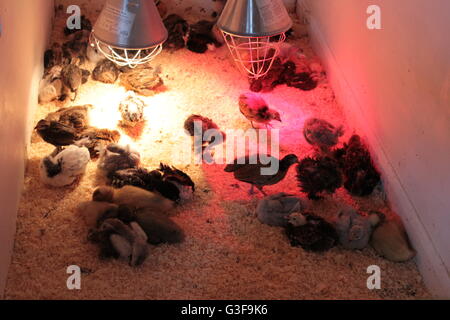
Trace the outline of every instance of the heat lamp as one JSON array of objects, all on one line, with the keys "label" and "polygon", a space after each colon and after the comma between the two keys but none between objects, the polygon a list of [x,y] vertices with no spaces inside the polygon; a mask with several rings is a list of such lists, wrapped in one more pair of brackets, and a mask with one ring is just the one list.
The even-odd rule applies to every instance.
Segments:
[{"label": "heat lamp", "polygon": [[107,58],[120,66],[128,66],[132,68],[150,61],[158,55],[162,50],[163,43],[167,40],[168,34],[154,1],[152,0],[107,0],[103,9],[93,29],[90,42],[94,46]]},{"label": "heat lamp", "polygon": [[228,0],[226,5],[218,21],[217,26],[221,30],[233,58],[240,70],[246,73],[249,78],[257,79],[266,75],[272,66],[275,59],[279,53],[280,49],[280,44],[286,39],[285,32],[289,30],[292,26],[292,21],[284,5],[282,0]]}]

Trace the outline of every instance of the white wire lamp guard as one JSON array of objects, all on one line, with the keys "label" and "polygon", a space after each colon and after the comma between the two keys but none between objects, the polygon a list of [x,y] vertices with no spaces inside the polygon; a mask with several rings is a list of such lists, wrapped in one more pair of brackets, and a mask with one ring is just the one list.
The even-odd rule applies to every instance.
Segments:
[{"label": "white wire lamp guard", "polygon": [[92,31],[90,42],[94,46],[107,58],[120,66],[128,66],[132,68],[150,61],[161,52],[163,43],[167,40],[168,34],[153,0],[107,0],[107,1]]},{"label": "white wire lamp guard", "polygon": [[278,55],[280,50],[279,45],[286,39],[285,32],[289,30],[292,26],[292,22],[282,0],[228,0],[226,5],[218,21],[217,26],[221,30],[233,58],[240,70],[247,74],[249,78],[257,79],[266,75],[272,66],[275,59]]}]

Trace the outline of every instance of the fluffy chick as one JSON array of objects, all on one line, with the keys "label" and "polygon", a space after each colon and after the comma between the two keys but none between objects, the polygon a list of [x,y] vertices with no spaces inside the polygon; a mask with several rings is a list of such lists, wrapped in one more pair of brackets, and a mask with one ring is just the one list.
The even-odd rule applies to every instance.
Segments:
[{"label": "fluffy chick", "polygon": [[346,249],[354,250],[355,249],[364,249],[368,244],[373,230],[380,220],[375,213],[370,213],[366,216],[359,213],[354,209],[350,207],[351,208],[345,208],[339,212],[333,223],[339,236],[339,243]]},{"label": "fluffy chick", "polygon": [[308,143],[318,148],[323,152],[327,153],[333,147],[338,143],[339,139],[344,133],[343,126],[336,127],[331,124],[323,119],[311,118],[306,121],[304,125],[303,132],[305,138]]},{"label": "fluffy chick", "polygon": [[397,217],[386,219],[384,215],[380,213],[375,213],[380,216],[381,221],[380,225],[373,231],[370,242],[371,246],[382,256],[391,261],[396,262],[404,262],[413,258],[416,254],[415,250],[412,247],[408,236],[404,226],[400,219]]},{"label": "fluffy chick", "polygon": [[181,49],[185,47],[187,42],[189,29],[189,25],[186,20],[179,16],[175,14],[171,14],[164,19],[164,24],[169,33],[167,41],[164,44],[164,48],[170,51],[175,51]]},{"label": "fluffy chick", "polygon": [[120,76],[120,84],[128,90],[134,91],[136,93],[140,95],[147,96],[153,96],[154,94],[159,92],[163,89],[164,83],[163,79],[160,76],[161,70],[158,68],[153,69],[153,68],[147,65],[140,65],[135,68],[124,69],[122,74]]},{"label": "fluffy chick", "polygon": [[358,135],[353,135],[347,144],[345,144],[343,148],[335,151],[336,157],[341,165],[344,176],[344,187],[353,195],[362,197],[370,195],[378,184],[380,183],[381,178],[379,173],[373,164],[370,153],[367,148],[363,143]]},{"label": "fluffy chick", "polygon": [[45,120],[51,121],[55,121],[61,124],[74,128],[77,133],[80,133],[88,128],[89,124],[89,111],[94,106],[90,105],[85,105],[81,106],[75,106],[66,108],[62,108],[54,112],[48,114]]},{"label": "fluffy chick", "polygon": [[[105,257],[109,255],[126,261],[133,267],[141,265],[148,256],[148,251],[147,236],[137,222],[132,222],[128,225],[118,219],[106,219],[101,225],[96,235],[91,238],[97,239],[97,241],[101,246],[101,255]],[[115,254],[111,252],[114,250]]]},{"label": "fluffy chick", "polygon": [[76,212],[82,219],[85,223],[87,227],[92,228],[92,229],[98,227],[97,223],[100,218],[105,215],[105,213],[112,211],[118,211],[118,206],[112,203],[107,202],[91,201],[86,201],[81,203],[77,207]]},{"label": "fluffy chick", "polygon": [[62,67],[58,66],[54,66],[45,73],[43,78],[40,83],[38,100],[40,104],[47,103],[62,98],[64,90],[63,91],[64,87],[61,78],[61,73]]},{"label": "fluffy chick", "polygon": [[100,152],[100,158],[98,164],[98,168],[103,172],[106,177],[110,178],[116,171],[125,169],[138,167],[140,163],[140,153],[132,149],[129,145],[124,147],[117,144],[109,144],[105,149]]},{"label": "fluffy chick", "polygon": [[322,198],[322,193],[333,194],[342,184],[342,174],[338,166],[338,163],[331,158],[325,157],[314,159],[308,157],[299,162],[297,169],[297,178],[301,191],[307,193],[309,199],[317,200]]},{"label": "fluffy chick", "polygon": [[302,214],[294,214],[285,228],[285,232],[292,246],[299,246],[308,251],[319,252],[323,252],[327,251],[335,246],[338,240],[338,236],[333,226],[322,218],[310,213],[306,213]]},{"label": "fluffy chick", "polygon": [[70,185],[85,172],[87,164],[90,160],[90,156],[87,148],[72,145],[61,151],[57,148],[53,153],[42,160],[40,166],[40,170],[41,180],[46,184],[55,187],[61,187]]},{"label": "fluffy chick", "polygon": [[202,20],[190,26],[190,30],[187,45],[188,50],[197,53],[204,53],[210,48],[220,47],[222,44],[216,40],[213,30],[215,23],[211,21]]},{"label": "fluffy chick", "polygon": [[134,186],[125,186],[119,189],[114,189],[111,187],[103,186],[96,189],[93,194],[93,201],[100,201],[114,203],[118,205],[126,206],[133,210],[137,210],[146,208],[162,213],[170,211],[174,206],[174,202],[164,197],[157,193],[148,191]]},{"label": "fluffy chick", "polygon": [[251,93],[242,94],[239,98],[239,107],[240,111],[251,123],[254,129],[254,122],[263,124],[267,127],[271,121],[275,120],[281,122],[281,118],[279,112],[276,111],[269,108],[267,103],[265,101],[260,95]]},{"label": "fluffy chick", "polygon": [[149,243],[155,245],[164,243],[173,244],[180,243],[184,241],[185,237],[183,230],[174,222],[168,217],[164,215],[149,208],[147,208],[136,211],[136,221],[141,227],[147,235]]},{"label": "fluffy chick", "polygon": [[256,210],[258,219],[262,223],[272,226],[284,227],[287,225],[289,217],[292,213],[297,212],[302,212],[307,208],[306,201],[300,198],[284,193],[279,193],[265,198],[259,201]]},{"label": "fluffy chick", "polygon": [[[116,64],[111,61],[107,59],[102,59],[104,60],[99,61],[96,66],[94,70],[93,69],[92,77],[94,80],[109,84],[112,84],[116,82],[120,74],[120,71]],[[96,58],[90,58],[94,60]]]},{"label": "fluffy chick", "polygon": [[69,64],[62,69],[61,74],[61,78],[64,85],[69,88],[72,93],[75,93],[75,95],[72,99],[72,101],[75,100],[78,89],[82,84],[86,83],[90,74],[89,71],[80,69],[79,67],[74,64]]},{"label": "fluffy chick", "polygon": [[144,122],[144,109],[146,105],[144,101],[140,98],[133,93],[135,92],[130,92],[124,100],[120,102],[119,108],[122,118],[119,125],[126,128],[130,127],[134,127],[138,124]]},{"label": "fluffy chick", "polygon": [[40,120],[36,126],[35,129],[39,136],[45,141],[55,146],[65,146],[73,144],[78,139],[78,135],[76,131],[73,127],[66,125],[60,123],[56,121]]},{"label": "fluffy chick", "polygon": [[[271,156],[266,156],[270,161],[267,163],[262,163],[261,160],[262,156],[258,156],[255,164],[252,164],[249,155],[244,158],[235,159],[232,164],[227,165],[224,170],[226,172],[233,172],[234,176],[237,180],[251,184],[251,188],[248,194],[253,194],[253,188],[255,187],[266,196],[268,195],[263,191],[263,187],[269,185],[275,185],[284,179],[290,167],[298,161],[297,155],[291,154],[284,157],[281,161],[276,158]],[[277,172],[262,172],[265,170],[272,170],[271,165],[278,162],[279,166]]]},{"label": "fluffy chick", "polygon": [[84,146],[88,148],[92,158],[97,158],[102,150],[108,145],[112,143],[117,143],[120,138],[120,133],[115,130],[101,129],[90,127],[80,133],[75,144],[80,146]]}]

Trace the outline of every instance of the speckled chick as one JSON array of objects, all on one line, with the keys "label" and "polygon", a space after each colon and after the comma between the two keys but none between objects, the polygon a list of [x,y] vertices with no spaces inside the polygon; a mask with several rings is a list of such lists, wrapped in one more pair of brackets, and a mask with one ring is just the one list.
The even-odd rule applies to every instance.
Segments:
[{"label": "speckled chick", "polygon": [[285,228],[285,232],[292,246],[299,246],[308,251],[319,252],[324,252],[334,247],[338,241],[338,236],[333,226],[322,218],[310,213],[298,214],[300,213],[295,213],[290,218],[289,222]]},{"label": "speckled chick", "polygon": [[117,130],[99,129],[94,127],[90,127],[85,130],[79,135],[75,144],[80,146],[84,146],[88,148],[92,158],[97,158],[102,150],[108,145],[112,143],[117,143],[120,138],[120,134]]},{"label": "speckled chick", "polygon": [[167,41],[164,44],[164,48],[170,51],[175,51],[184,48],[186,45],[188,37],[189,25],[183,18],[175,14],[171,14],[164,19],[164,24],[169,33]]},{"label": "speckled chick", "polygon": [[258,219],[261,223],[266,224],[270,226],[285,227],[288,223],[289,217],[292,213],[297,212],[303,212],[307,207],[306,200],[284,193],[279,193],[267,197],[259,201],[256,210]]},{"label": "speckled chick", "polygon": [[240,111],[251,123],[254,128],[254,122],[262,124],[267,127],[274,120],[281,122],[282,121],[279,112],[271,109],[269,107],[265,100],[259,95],[254,93],[244,93],[239,98],[239,107]]},{"label": "speckled chick", "polygon": [[396,262],[404,262],[413,258],[416,254],[415,250],[412,247],[405,229],[404,225],[398,217],[387,219],[386,220],[382,214],[378,213],[381,217],[382,222],[380,224],[373,232],[370,242],[371,246],[382,256],[391,261]]},{"label": "speckled chick", "polygon": [[120,126],[127,128],[134,127],[138,124],[144,122],[144,109],[146,106],[145,102],[140,98],[133,92],[130,92],[123,101],[122,100],[119,106],[119,110],[121,114],[122,119],[119,123]]},{"label": "speckled chick", "polygon": [[146,209],[150,209],[156,212],[163,213],[167,212],[174,208],[174,202],[164,197],[157,193],[152,192],[133,186],[125,186],[119,189],[114,189],[111,187],[103,186],[96,189],[93,194],[93,201],[101,201],[113,203],[126,206],[133,210]]},{"label": "speckled chick", "polygon": [[89,152],[86,148],[72,145],[61,151],[57,148],[53,153],[42,160],[40,166],[40,170],[41,180],[47,185],[55,187],[62,187],[70,185],[75,182],[75,180],[84,174],[87,165],[90,160]]},{"label": "speckled chick", "polygon": [[117,144],[109,144],[105,149],[100,152],[100,156],[98,164],[99,169],[106,177],[110,178],[116,171],[131,168],[138,167],[140,163],[140,155],[137,151],[132,149],[129,145],[125,146],[121,146]]},{"label": "speckled chick", "polygon": [[304,124],[303,133],[305,138],[307,142],[317,148],[323,152],[327,152],[338,143],[339,139],[344,133],[343,126],[336,127],[331,124],[323,119],[312,118],[307,120]]},{"label": "speckled chick", "polygon": [[116,82],[120,74],[120,71],[116,64],[111,61],[107,59],[105,59],[99,62],[98,62],[94,70],[93,69],[92,77],[94,80],[109,84],[112,84]]},{"label": "speckled chick", "polygon": [[51,121],[55,121],[67,126],[74,128],[77,133],[80,133],[87,129],[89,125],[89,111],[94,106],[87,104],[89,105],[75,106],[60,109],[47,115],[46,120]]},{"label": "speckled chick", "polygon": [[341,210],[337,215],[333,223],[339,236],[339,243],[346,249],[354,250],[355,249],[364,249],[368,244],[373,230],[379,222],[378,214],[370,213],[367,215],[363,215],[359,213],[353,208],[349,207]]}]

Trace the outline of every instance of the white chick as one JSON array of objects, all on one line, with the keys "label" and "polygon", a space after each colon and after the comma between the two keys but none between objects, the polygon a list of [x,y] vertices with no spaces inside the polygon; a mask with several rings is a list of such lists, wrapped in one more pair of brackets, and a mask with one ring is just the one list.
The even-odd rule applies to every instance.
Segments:
[{"label": "white chick", "polygon": [[79,147],[72,145],[64,149],[56,148],[52,154],[42,159],[40,166],[40,172],[41,180],[47,185],[55,187],[61,187],[70,185],[85,172],[87,165],[90,160],[89,150],[84,147]]}]

